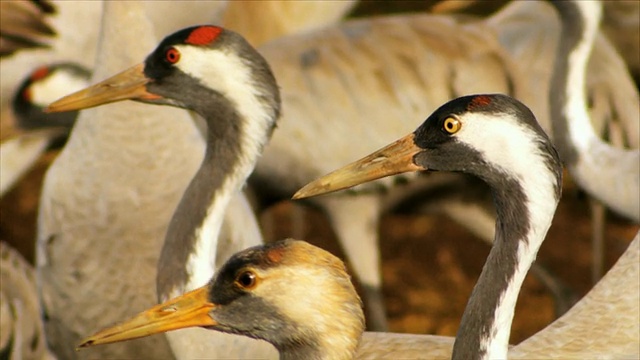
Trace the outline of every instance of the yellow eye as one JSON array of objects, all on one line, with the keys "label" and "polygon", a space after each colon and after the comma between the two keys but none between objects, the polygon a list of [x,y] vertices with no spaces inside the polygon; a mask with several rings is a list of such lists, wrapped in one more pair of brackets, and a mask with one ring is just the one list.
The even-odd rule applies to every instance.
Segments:
[{"label": "yellow eye", "polygon": [[236,284],[241,287],[245,289],[249,289],[254,288],[257,282],[257,276],[253,271],[248,270],[241,272],[236,278]]},{"label": "yellow eye", "polygon": [[458,132],[462,126],[461,122],[457,119],[453,117],[449,117],[444,120],[443,126],[445,131],[450,134],[454,134]]}]

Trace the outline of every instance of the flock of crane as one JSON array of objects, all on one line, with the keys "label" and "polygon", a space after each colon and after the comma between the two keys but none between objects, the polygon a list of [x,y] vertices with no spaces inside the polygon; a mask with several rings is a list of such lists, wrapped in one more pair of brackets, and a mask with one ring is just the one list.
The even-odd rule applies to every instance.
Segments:
[{"label": "flock of crane", "polygon": [[[598,1],[513,1],[486,19],[427,14],[395,15],[339,22],[355,2],[129,2],[58,2],[58,14],[38,26],[42,30],[51,26],[59,36],[47,49],[26,49],[2,59],[2,109],[13,107],[20,125],[31,130],[21,138],[3,143],[0,189],[3,194],[50,144],[64,135],[66,143],[45,176],[39,205],[35,270],[4,242],[1,247],[0,342],[9,359],[78,358],[281,358],[285,359],[410,358],[639,358],[640,352],[640,241],[637,234],[622,257],[583,299],[543,330],[514,347],[508,344],[516,301],[526,273],[543,271],[534,262],[561,196],[563,165],[581,189],[613,212],[640,223],[640,117],[638,92],[626,65],[608,39],[599,32],[603,5]],[[381,286],[378,228],[381,215],[418,197],[426,209],[444,214],[493,246],[465,310],[456,337],[388,333]],[[287,240],[265,245],[254,211],[242,189],[248,183],[261,204],[294,196],[324,209],[363,292],[364,309],[341,260],[303,241]],[[22,13],[12,19],[39,18],[26,2],[2,3],[3,17],[15,4]],[[79,63],[35,72],[20,89],[23,74],[42,65],[43,61]],[[364,318],[376,332],[364,332]],[[18,90],[15,101],[4,95]],[[352,190],[314,197],[355,186]]]}]

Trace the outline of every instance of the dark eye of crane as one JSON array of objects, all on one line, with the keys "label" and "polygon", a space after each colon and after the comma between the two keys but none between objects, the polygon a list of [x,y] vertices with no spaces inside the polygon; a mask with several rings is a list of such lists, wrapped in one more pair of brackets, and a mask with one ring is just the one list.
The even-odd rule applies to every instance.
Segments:
[{"label": "dark eye of crane", "polygon": [[238,275],[236,279],[236,283],[241,287],[246,289],[250,289],[254,287],[256,284],[257,277],[255,273],[251,271],[243,271]]},{"label": "dark eye of crane", "polygon": [[166,60],[170,63],[173,64],[177,63],[180,59],[180,53],[176,48],[172,47],[166,51],[165,56]]},{"label": "dark eye of crane", "polygon": [[445,131],[450,134],[454,134],[458,132],[460,129],[462,124],[459,120],[453,117],[449,117],[444,120],[443,126]]}]

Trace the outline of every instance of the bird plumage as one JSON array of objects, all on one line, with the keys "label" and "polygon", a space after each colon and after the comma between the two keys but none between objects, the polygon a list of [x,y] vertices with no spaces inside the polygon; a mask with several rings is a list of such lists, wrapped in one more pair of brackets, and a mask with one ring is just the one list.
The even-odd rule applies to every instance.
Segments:
[{"label": "bird plumage", "polygon": [[[307,195],[355,184],[399,169],[422,169],[467,171],[481,177],[491,185],[499,210],[497,237],[492,254],[470,301],[462,326],[468,333],[461,332],[457,339],[466,338],[476,347],[467,348],[457,345],[462,357],[506,356],[508,336],[517,292],[549,225],[560,194],[561,169],[557,154],[527,108],[516,100],[502,95],[461,97],[444,105],[425,121],[415,133],[371,156],[312,184],[300,192]],[[261,266],[248,266],[242,261],[254,258],[250,249],[232,258],[210,283],[214,290],[205,287],[200,291],[207,292],[209,305],[197,305],[197,310],[182,309],[183,304],[192,304],[195,292],[157,306],[125,323],[103,331],[85,341],[83,346],[124,340],[189,326],[202,326],[226,332],[237,333],[269,341],[280,350],[281,358],[302,354],[323,359],[313,348],[339,330],[324,325],[347,317],[360,318],[359,327],[338,327],[346,337],[358,340],[362,331],[362,316],[357,313],[339,314],[347,298],[358,298],[352,291],[336,297],[335,286],[320,280],[332,280],[344,285],[344,275],[325,277],[307,268],[336,267],[301,253],[294,262],[283,261],[287,257],[281,250],[261,252],[259,264],[278,264],[284,267],[277,272],[263,272]],[[443,123],[455,118],[461,123],[459,137],[446,133]],[[498,148],[480,141],[484,132],[506,145]],[[288,336],[301,336],[291,347],[283,346]],[[437,338],[438,350],[447,349],[450,344]],[[338,358],[348,358],[353,354],[344,347]],[[513,164],[523,156],[528,159],[527,166]],[[530,170],[540,176],[522,179]],[[311,339],[297,333],[299,329],[311,334]],[[303,317],[311,325],[307,325],[296,325]],[[295,281],[301,274],[307,281]],[[504,146],[512,149],[505,154]],[[419,337],[429,343],[428,337]]]},{"label": "bird plumage", "polygon": [[[354,20],[329,28],[276,40],[262,46],[261,50],[271,65],[283,90],[283,118],[250,180],[259,192],[285,197],[307,182],[412,130],[415,125],[412,120],[432,111],[440,104],[463,94],[496,92],[510,94],[530,106],[545,130],[551,129],[548,97],[539,95],[551,93],[550,82],[560,25],[550,4],[535,2],[513,2],[486,20],[464,21],[455,17],[418,14]],[[399,197],[408,187],[395,185],[421,180],[404,174],[400,179],[389,179],[356,188],[357,194],[328,196],[309,200],[325,209],[355,273],[365,289],[376,289],[380,300],[379,256],[377,246],[378,219],[388,198]],[[597,48],[590,64],[589,78],[598,80],[590,83],[590,97],[597,100],[598,119],[618,114],[631,134],[637,121],[638,96],[622,62],[611,61],[618,56],[603,45]],[[357,142],[340,134],[357,134]],[[599,44],[607,44],[606,39],[599,39]],[[597,76],[605,70],[606,77]],[[376,313],[367,311],[368,318]],[[490,211],[483,217],[493,217]]]},{"label": "bird plumage", "polygon": [[51,102],[69,91],[75,91],[87,86],[90,75],[89,71],[80,65],[73,63],[57,63],[40,67],[29,74],[15,92],[12,103],[13,123],[13,130],[11,135],[4,139],[0,148],[0,196],[15,185],[32,166],[45,150],[52,147],[62,147],[77,117],[77,112],[73,112],[61,114],[46,114],[43,109]]},{"label": "bird plumage", "polygon": [[[581,358],[590,357],[617,358],[634,358],[637,353],[636,338],[632,336],[637,333],[637,318],[629,318],[624,311],[610,311],[610,296],[617,297],[617,291],[611,292],[613,282],[625,289],[621,282],[631,285],[640,274],[640,266],[637,260],[640,250],[640,243],[637,236],[628,250],[599,284],[577,305],[563,317],[522,343],[510,349],[509,354],[510,359],[529,359],[533,357]],[[443,336],[365,332],[362,337],[354,359],[386,359],[411,358],[450,359],[454,338]],[[127,322],[105,330],[86,339],[82,346],[87,346],[114,341],[120,341],[133,335],[131,325],[149,324],[152,319],[143,315],[139,317],[137,323]],[[263,282],[274,281],[278,291],[266,294],[267,300],[274,295],[286,303],[295,302],[293,298],[288,297],[291,287],[306,289],[317,282],[313,279],[298,280],[299,272],[294,271],[288,279],[268,278]],[[294,258],[287,261],[308,268],[313,264],[318,265],[320,261],[309,262],[309,257],[297,260]],[[610,327],[595,325],[607,321],[624,324],[613,332]],[[347,303],[353,304],[357,297],[340,301],[336,307],[340,307]],[[341,272],[331,271],[333,275],[342,276],[339,280],[343,287],[345,279]],[[286,315],[288,307],[285,306],[277,315]],[[585,333],[591,334],[595,331],[598,335],[583,337]],[[328,285],[327,289],[334,289],[336,285]],[[166,306],[160,305],[153,309],[162,309]],[[639,298],[637,290],[633,299]],[[326,313],[327,318],[332,318],[331,313]],[[596,320],[593,314],[601,314]],[[233,258],[242,258],[241,253]],[[351,334],[356,339],[360,337],[356,334]],[[326,296],[328,292],[324,291],[321,295]],[[324,335],[316,332],[317,337]],[[324,258],[317,253],[319,259]],[[230,289],[215,289],[225,291]],[[322,271],[317,269],[316,274]]]},{"label": "bird plumage", "polygon": [[410,171],[427,170],[464,172],[479,177],[490,186],[497,212],[496,229],[494,244],[465,310],[453,349],[453,358],[506,358],[510,331],[517,297],[521,286],[551,223],[560,195],[562,172],[559,158],[549,139],[526,106],[511,97],[496,94],[467,96],[452,100],[438,109],[414,132],[362,159],[340,169],[305,186],[293,197],[303,198],[341,189],[386,176]]},{"label": "bird plumage", "polygon": [[0,277],[2,286],[0,292],[0,354],[3,359],[18,360],[22,359],[29,360],[35,360],[56,359],[48,348],[44,331],[44,327],[41,315],[42,311],[37,293],[34,268],[15,250],[4,242],[0,240]]},{"label": "bird plumage", "polygon": [[553,84],[558,93],[550,96],[552,114],[555,118],[553,122],[553,130],[556,135],[558,147],[562,154],[563,160],[577,183],[589,193],[617,212],[631,219],[635,222],[640,222],[640,160],[640,151],[617,148],[601,140],[593,129],[588,111],[586,98],[584,94],[587,60],[592,49],[602,10],[600,3],[593,2],[574,6],[567,4],[555,4],[566,18],[574,17],[575,21],[563,22],[563,36],[558,47],[559,59],[555,64],[554,72],[560,74],[566,72],[567,76],[554,76]]},{"label": "bird plumage", "polygon": [[[280,100],[275,81],[267,63],[239,34],[213,26],[201,26],[184,29],[167,37],[147,59],[144,66],[144,76],[150,79],[146,87],[150,95],[141,101],[177,106],[193,110],[206,119],[208,126],[206,140],[207,148],[202,166],[187,189],[167,232],[167,245],[161,254],[159,266],[158,290],[161,300],[180,293],[205,283],[214,273],[212,259],[216,258],[216,244],[226,208],[232,196],[239,192],[273,130],[280,111]],[[165,275],[175,276],[176,269],[163,269],[164,264],[175,263],[176,251],[181,248],[188,248],[187,258],[179,260],[179,264],[188,274],[189,281],[179,284],[182,288],[171,288],[172,284]],[[169,65],[165,57],[171,51],[179,52],[180,60]],[[260,239],[246,239],[246,246],[261,243]]]},{"label": "bird plumage", "polygon": [[[156,278],[158,298],[162,301],[199,287],[210,279],[218,265],[216,259],[226,259],[230,254],[218,254],[218,241],[228,205],[234,196],[238,196],[264,145],[268,140],[278,118],[280,102],[276,83],[267,63],[240,35],[220,27],[203,25],[184,29],[166,37],[147,58],[144,62],[90,87],[62,99],[50,105],[49,110],[56,111],[71,110],[95,106],[110,102],[131,99],[149,103],[179,107],[195,111],[207,121],[206,148],[204,159],[185,192],[170,222],[160,256]],[[231,339],[217,335],[212,339],[206,336],[201,342],[212,347],[206,356],[227,356],[244,357],[269,356],[269,349],[245,338]],[[244,206],[244,226],[256,226],[256,231],[241,233],[252,236],[229,243],[225,241],[225,250],[233,252],[263,242],[249,208]],[[192,337],[172,333],[169,341],[179,357],[203,356],[185,346],[193,341]]]},{"label": "bird plumage", "polygon": [[34,69],[18,88],[13,98],[12,109],[15,114],[17,127],[25,130],[52,127],[62,127],[70,131],[78,112],[59,114],[47,114],[43,111],[45,107],[65,93],[77,91],[87,86],[91,74],[89,70],[79,65],[72,63],[55,63]]},{"label": "bird plumage", "polygon": [[[158,109],[138,104],[128,103],[82,112],[65,147],[46,174],[39,209],[37,268],[44,307],[48,318],[46,325],[50,343],[58,356],[66,358],[81,358],[88,355],[76,353],[73,346],[90,327],[111,322],[155,302],[154,282],[159,250],[171,215],[190,179],[199,165],[204,145],[188,114],[174,109]],[[156,43],[153,26],[146,18],[145,4],[133,2],[109,2],[105,4],[101,42],[94,77],[99,78],[133,63]],[[107,348],[89,357],[172,357],[166,339],[159,338],[152,341],[129,346]],[[101,312],[102,307],[95,302],[96,298],[116,304],[107,314]],[[122,51],[121,56],[111,56]]]},{"label": "bird plumage", "polygon": [[[487,356],[506,355],[509,328],[515,302],[514,292],[505,290],[512,287],[517,290],[549,225],[558,199],[561,175],[559,160],[547,137],[537,124],[530,111],[516,100],[499,95],[460,98],[446,104],[430,117],[412,136],[374,156],[343,172],[347,177],[343,178],[335,174],[329,176],[332,180],[326,183],[326,189],[339,186],[339,181],[345,180],[352,184],[362,181],[372,174],[383,175],[376,166],[382,164],[382,170],[393,166],[393,158],[403,160],[412,169],[423,168],[447,170],[465,170],[480,176],[492,185],[499,209],[498,237],[487,267],[495,276],[484,274],[473,298],[480,299],[476,309],[471,301],[470,311],[477,311],[480,315],[479,323],[465,326],[489,326],[484,330],[468,331],[480,341],[497,336],[501,339],[498,348],[489,340],[484,348],[470,349],[461,356],[475,356],[482,350]],[[294,313],[291,324],[304,315],[304,311],[298,310],[299,295],[293,296],[305,282],[287,280],[286,290],[260,292],[261,300],[255,303],[277,307],[246,305],[252,298],[243,299],[244,295],[227,282],[227,286],[212,293],[210,301],[235,309],[235,301],[246,306],[234,312],[249,312],[246,317],[226,318],[229,322],[217,328],[222,331],[236,332],[268,340],[278,347],[278,339],[296,333],[285,326],[265,326]],[[88,340],[90,344],[121,340],[142,335],[149,335],[150,331],[127,333],[131,329],[143,328],[150,319],[143,314],[132,321],[104,331]],[[271,286],[286,286],[275,283],[279,278],[258,273],[248,286],[237,273],[224,277],[225,269],[217,276],[232,279],[244,286],[267,287],[267,282],[274,282]],[[331,297],[333,292],[315,289],[317,275],[298,270],[290,272],[289,280],[295,275],[306,274],[311,280],[308,288],[302,292],[314,298],[322,296]],[[455,117],[463,124],[459,139],[444,132],[443,122]],[[213,323],[185,320],[171,325],[171,329],[189,325],[216,328],[215,310],[209,313]],[[481,143],[483,130],[510,147],[505,158],[504,149]],[[393,353],[398,355],[417,342],[430,343],[431,338],[423,336],[409,337],[401,349]],[[537,176],[522,183],[522,172],[533,168]],[[434,342],[441,344],[437,351],[446,351],[451,343],[438,337]],[[326,330],[319,326],[315,331],[317,342],[321,342]],[[492,309],[502,305],[508,308],[494,319]],[[510,168],[519,157],[529,159],[515,168]],[[172,301],[154,309],[174,309]],[[243,265],[228,265],[224,268],[247,270]],[[329,318],[337,315],[327,310],[321,314]],[[314,262],[301,256],[299,262],[305,264]],[[400,157],[390,150],[406,150]],[[502,125],[512,129],[505,133],[500,131]],[[286,350],[280,346],[281,356],[286,359]],[[263,326],[271,331],[268,335],[262,333]],[[363,342],[360,351],[365,351],[368,342]],[[510,301],[498,301],[503,296],[509,297]],[[496,256],[501,250],[507,259]],[[325,322],[314,320],[309,324],[322,324]],[[366,168],[368,163],[373,164],[373,171]],[[384,159],[390,159],[390,164],[384,165]],[[280,254],[273,254],[273,258],[280,259]],[[219,277],[211,283],[220,284]],[[495,302],[485,301],[495,296]],[[365,173],[352,172],[357,168]],[[526,218],[513,218],[519,214]],[[403,148],[413,143],[414,147]],[[246,329],[247,323],[254,325]],[[487,279],[497,284],[487,283]],[[207,317],[198,317],[207,321]]]},{"label": "bird plumage", "polygon": [[612,268],[594,287],[588,294],[564,315],[533,336],[525,340],[512,349],[509,354],[512,358],[602,358],[622,359],[637,358],[640,354],[640,329],[637,325],[640,321],[640,290],[637,280],[640,275],[640,264],[637,260],[640,256],[640,233],[637,233],[623,254]]},{"label": "bird plumage", "polygon": [[270,244],[248,248],[232,256],[206,285],[155,307],[126,322],[103,331],[82,342],[81,347],[110,343],[190,326],[201,326],[227,333],[240,334],[270,342],[279,350],[281,359],[348,359],[353,357],[364,329],[364,319],[362,305],[343,263],[338,258],[326,251],[302,241],[288,239]]},{"label": "bird plumage", "polygon": [[266,42],[288,34],[310,31],[341,20],[356,4],[356,0],[347,0],[338,2],[291,2],[283,1],[261,2],[230,2],[226,8],[222,22],[223,26],[240,33],[254,46],[258,46]]},{"label": "bird plumage", "polygon": [[[70,144],[47,177],[40,216],[40,246],[41,270],[48,281],[46,287],[57,287],[52,301],[48,302],[53,318],[50,324],[57,343],[67,358],[77,355],[71,348],[75,334],[89,324],[96,324],[118,315],[116,310],[106,316],[93,310],[85,314],[66,314],[63,308],[96,309],[89,301],[96,294],[105,299],[120,294],[128,309],[143,301],[150,301],[146,292],[135,292],[134,288],[145,287],[135,281],[146,282],[155,272],[159,246],[158,239],[164,235],[170,214],[198,164],[204,151],[202,143],[185,113],[167,109],[146,111],[136,105],[128,104],[90,111],[84,116],[93,118],[76,128]],[[172,3],[142,3],[105,4],[103,39],[95,79],[102,78],[108,73],[132,63],[142,49],[150,49],[153,34],[167,34],[194,22],[213,22],[224,2],[189,2],[177,10]],[[232,214],[223,221],[217,256],[211,255],[218,263],[244,245],[245,240],[256,241],[260,239],[258,228],[244,195],[231,197],[227,212]],[[211,341],[211,333],[187,334],[181,332],[178,342],[184,348],[175,350],[176,355],[191,358],[218,351],[227,357],[233,351],[253,351],[242,338],[234,344],[232,338],[219,336],[219,345]],[[117,348],[106,349],[98,356],[171,356],[166,347],[140,344],[127,349]],[[96,36],[62,26],[61,33],[86,38],[95,45]],[[133,271],[126,264],[137,264],[133,270],[139,275],[135,280],[117,273]],[[129,119],[136,116],[137,125],[131,126],[118,118]],[[111,273],[99,270],[106,262],[113,266]],[[75,275],[87,275],[79,279],[80,285],[67,280]],[[126,218],[119,215],[122,211],[129,212],[136,208],[135,215]],[[116,63],[109,54],[125,52]],[[90,22],[98,22],[89,14],[79,17]],[[93,52],[86,51],[84,61],[91,62]],[[117,242],[103,231],[106,225]],[[80,51],[82,46],[74,45],[73,51]],[[84,243],[75,247],[75,238]],[[91,292],[82,287],[90,283]],[[108,280],[99,280],[104,276],[110,276]]]},{"label": "bird plumage", "polygon": [[0,56],[8,56],[19,50],[26,48],[30,48],[47,47],[50,37],[55,35],[55,31],[47,21],[47,16],[55,12],[55,7],[48,1],[5,1],[0,4],[1,23],[0,28]]}]

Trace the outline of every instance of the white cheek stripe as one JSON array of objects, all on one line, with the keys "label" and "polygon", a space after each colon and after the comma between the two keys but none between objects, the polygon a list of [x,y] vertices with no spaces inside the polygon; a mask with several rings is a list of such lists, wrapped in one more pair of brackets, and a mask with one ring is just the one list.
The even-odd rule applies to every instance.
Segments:
[{"label": "white cheek stripe", "polygon": [[252,77],[251,70],[245,62],[234,53],[219,50],[205,49],[193,46],[175,46],[181,53],[181,60],[176,66],[182,71],[202,81],[204,85],[219,92],[234,103],[244,121],[245,137],[241,138],[242,149],[252,156],[259,154],[262,146],[267,141],[266,136],[272,124],[271,118],[273,115],[258,98],[261,94]]},{"label": "white cheek stripe", "polygon": [[488,115],[479,113],[465,115],[463,127],[457,135],[458,139],[480,153],[490,166],[501,170],[506,174],[519,181],[529,201],[530,221],[532,225],[546,223],[549,218],[553,216],[556,199],[555,191],[556,183],[556,176],[547,167],[547,155],[539,150],[539,143],[543,142],[534,131],[509,115]]}]

